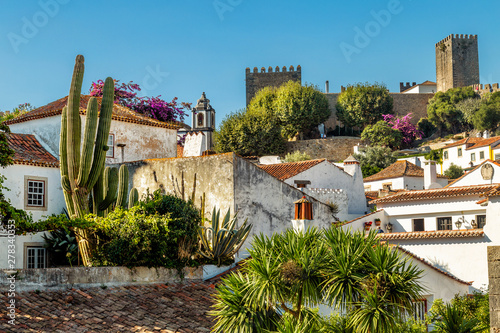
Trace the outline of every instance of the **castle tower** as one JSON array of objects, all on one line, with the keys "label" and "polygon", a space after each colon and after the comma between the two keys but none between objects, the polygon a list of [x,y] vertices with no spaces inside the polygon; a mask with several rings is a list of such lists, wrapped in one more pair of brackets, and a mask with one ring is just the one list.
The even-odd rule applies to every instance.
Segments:
[{"label": "castle tower", "polygon": [[213,139],[213,133],[215,129],[215,111],[210,104],[210,100],[206,96],[205,92],[203,92],[201,97],[198,100],[196,106],[192,110],[192,126],[191,130],[197,132],[202,132],[206,137],[206,146],[204,150],[211,150],[214,144]]},{"label": "castle tower", "polygon": [[255,66],[252,73],[249,67],[246,68],[246,104],[247,106],[258,91],[263,88],[269,86],[277,87],[291,80],[301,83],[301,66],[298,64],[296,71],[292,65],[287,69],[285,65],[280,72],[279,66],[276,66],[275,71],[270,65],[267,71],[263,66],[259,73],[257,68]]},{"label": "castle tower", "polygon": [[477,35],[454,35],[452,34],[447,37],[435,45],[436,59],[436,75],[437,91],[446,91],[451,88],[462,87],[479,84],[479,73],[478,46]]}]

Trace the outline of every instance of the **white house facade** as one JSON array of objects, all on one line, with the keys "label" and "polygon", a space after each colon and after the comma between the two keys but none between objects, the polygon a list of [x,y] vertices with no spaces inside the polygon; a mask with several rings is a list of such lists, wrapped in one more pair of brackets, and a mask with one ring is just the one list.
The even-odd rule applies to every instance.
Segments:
[{"label": "white house facade", "polygon": [[460,140],[448,145],[443,148],[443,170],[447,170],[451,165],[452,163],[461,167],[464,169],[476,166],[488,159],[493,160],[500,158],[500,136],[496,136],[489,138],[483,138],[471,137]]}]

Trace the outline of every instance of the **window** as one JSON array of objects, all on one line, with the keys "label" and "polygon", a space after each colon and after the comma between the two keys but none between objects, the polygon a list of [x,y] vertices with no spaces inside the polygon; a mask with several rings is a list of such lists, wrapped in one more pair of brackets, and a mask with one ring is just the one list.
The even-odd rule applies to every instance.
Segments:
[{"label": "window", "polygon": [[424,321],[425,319],[425,315],[427,311],[427,301],[428,300],[425,299],[421,300],[417,300],[412,302],[413,311],[414,319]]},{"label": "window", "polygon": [[24,193],[24,210],[47,210],[47,204],[46,200],[47,194],[47,178],[43,177],[31,176],[25,176]]},{"label": "window", "polygon": [[364,188],[365,191],[371,191],[371,185],[365,185]]},{"label": "window", "polygon": [[471,161],[475,161],[476,160],[475,153],[471,153],[470,157],[471,159]]},{"label": "window", "polygon": [[46,249],[42,245],[38,245],[38,243],[25,243],[25,261],[24,265],[26,269],[42,268],[46,268],[46,264],[47,260]]},{"label": "window", "polygon": [[451,217],[440,217],[442,218],[437,218],[437,229],[440,230],[452,230],[452,221]]},{"label": "window", "polygon": [[413,222],[413,231],[425,231],[424,224],[424,219],[414,219]]},{"label": "window", "polygon": [[462,148],[458,148],[458,157],[462,157]]},{"label": "window", "polygon": [[494,160],[500,160],[500,153],[496,154],[495,154],[494,158],[496,159]]},{"label": "window", "polygon": [[485,226],[486,222],[486,215],[477,215],[476,218],[478,228],[483,228]]},{"label": "window", "polygon": [[479,154],[481,160],[485,158],[484,150],[483,152],[482,150]]},{"label": "window", "polygon": [[203,127],[204,118],[202,113],[199,113],[197,116],[197,126],[199,127]]},{"label": "window", "polygon": [[114,158],[114,134],[109,134],[108,139],[107,145],[109,149],[108,150],[106,153],[106,157],[109,158]]},{"label": "window", "polygon": [[446,151],[448,150],[444,151],[443,156],[444,159],[448,159],[448,151]]},{"label": "window", "polygon": [[383,190],[390,191],[392,190],[392,183],[384,183],[382,184]]}]

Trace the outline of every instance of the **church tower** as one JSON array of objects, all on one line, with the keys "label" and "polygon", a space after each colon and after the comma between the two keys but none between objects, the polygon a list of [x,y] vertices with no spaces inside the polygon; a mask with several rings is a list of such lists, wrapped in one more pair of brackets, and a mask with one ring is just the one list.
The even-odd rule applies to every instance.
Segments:
[{"label": "church tower", "polygon": [[213,133],[215,129],[215,111],[210,104],[210,100],[206,96],[205,92],[203,92],[201,97],[198,100],[196,106],[192,110],[192,126],[191,131],[198,132],[202,132],[206,137],[206,144],[207,146],[205,150],[211,150],[214,144],[213,139]]}]

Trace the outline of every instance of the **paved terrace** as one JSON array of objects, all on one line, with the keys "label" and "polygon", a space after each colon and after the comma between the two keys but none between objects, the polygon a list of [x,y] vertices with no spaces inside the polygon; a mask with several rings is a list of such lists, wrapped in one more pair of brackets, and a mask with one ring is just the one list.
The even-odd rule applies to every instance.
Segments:
[{"label": "paved terrace", "polygon": [[16,326],[8,325],[7,308],[9,299],[6,292],[0,293],[0,332],[169,332],[209,332],[212,326],[212,318],[207,314],[212,304],[211,295],[215,292],[213,281],[180,284],[161,284],[110,288],[70,289],[59,291],[21,292],[16,294]]}]

